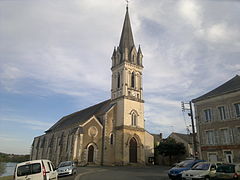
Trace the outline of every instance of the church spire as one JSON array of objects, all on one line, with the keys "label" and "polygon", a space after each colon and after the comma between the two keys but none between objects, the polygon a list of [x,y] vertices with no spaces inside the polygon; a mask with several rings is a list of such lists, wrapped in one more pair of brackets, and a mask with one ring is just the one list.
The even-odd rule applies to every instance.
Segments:
[{"label": "church spire", "polygon": [[128,10],[128,6],[127,4],[125,18],[122,31],[121,36],[120,42],[119,45],[120,50],[123,52],[125,51],[125,48],[127,48],[129,52],[131,51],[134,46],[134,42],[133,37],[131,26]]},{"label": "church spire", "polygon": [[111,98],[115,100],[121,97],[123,97],[134,101],[143,102],[142,89],[142,73],[143,67],[142,62],[143,56],[140,45],[136,50],[134,42],[129,15],[128,6],[127,4],[124,22],[119,45],[116,49],[115,46],[113,52],[111,59],[112,59],[112,81]]},{"label": "church spire", "polygon": [[143,54],[142,56],[141,48],[138,49],[138,52],[137,50],[134,43],[134,40],[131,26],[129,14],[128,5],[126,7],[126,12],[122,30],[119,46],[114,51],[111,60],[112,58],[112,67],[115,67],[125,62],[133,64],[142,67],[142,60]]}]

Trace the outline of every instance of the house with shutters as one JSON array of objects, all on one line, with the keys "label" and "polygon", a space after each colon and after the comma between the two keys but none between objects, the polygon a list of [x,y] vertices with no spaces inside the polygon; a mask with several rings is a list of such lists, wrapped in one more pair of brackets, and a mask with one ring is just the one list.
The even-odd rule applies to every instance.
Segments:
[{"label": "house with shutters", "polygon": [[196,122],[197,131],[200,145],[200,157],[205,160],[210,161],[222,161],[230,163],[240,163],[240,76],[237,75],[231,79],[213,90],[191,101],[194,103],[195,110]]}]

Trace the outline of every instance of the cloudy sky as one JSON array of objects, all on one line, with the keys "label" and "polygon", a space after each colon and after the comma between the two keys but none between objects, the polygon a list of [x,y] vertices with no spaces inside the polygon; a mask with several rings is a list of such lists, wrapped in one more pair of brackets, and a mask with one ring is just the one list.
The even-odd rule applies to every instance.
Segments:
[{"label": "cloudy sky", "polygon": [[[29,153],[33,137],[40,135],[63,116],[110,98],[111,78],[111,57],[114,46],[118,45],[124,18],[126,4],[124,0],[23,0],[0,0],[0,152],[24,154]],[[188,101],[199,96],[220,85],[240,73],[240,0],[131,0],[129,7],[130,16],[136,47],[140,44],[144,55],[144,93],[146,129],[153,133],[163,133],[166,138],[172,131],[186,133],[186,125],[190,125],[190,119],[181,112],[181,101]]]}]

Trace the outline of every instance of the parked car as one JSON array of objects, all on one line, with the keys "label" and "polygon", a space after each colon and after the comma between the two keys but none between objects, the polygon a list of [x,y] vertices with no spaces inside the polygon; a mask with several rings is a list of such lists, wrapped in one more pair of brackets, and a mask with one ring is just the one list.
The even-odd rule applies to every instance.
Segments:
[{"label": "parked car", "polygon": [[46,180],[55,179],[57,180],[58,176],[57,172],[54,166],[51,161],[47,160],[33,160],[31,161],[23,162],[16,165],[14,173],[14,180],[24,180],[28,179],[39,180]]},{"label": "parked car", "polygon": [[216,176],[216,168],[223,163],[217,162],[219,163],[207,162],[200,162],[195,165],[189,170],[183,172],[182,175],[182,180],[192,180],[192,179],[196,180],[200,179],[209,180]]},{"label": "parked car", "polygon": [[174,179],[181,179],[182,177],[183,170],[184,171],[191,169],[195,164],[196,164],[200,162],[203,162],[203,160],[193,159],[189,159],[191,160],[185,160],[179,163],[174,167],[169,170],[168,173],[169,178],[173,180]]},{"label": "parked car", "polygon": [[77,171],[76,164],[72,161],[64,161],[66,162],[61,162],[58,167],[57,169],[58,175],[59,176],[72,175],[77,173]]},{"label": "parked car", "polygon": [[216,174],[214,179],[219,180],[235,180],[240,179],[240,164],[223,164],[219,166],[218,166],[216,170]]}]

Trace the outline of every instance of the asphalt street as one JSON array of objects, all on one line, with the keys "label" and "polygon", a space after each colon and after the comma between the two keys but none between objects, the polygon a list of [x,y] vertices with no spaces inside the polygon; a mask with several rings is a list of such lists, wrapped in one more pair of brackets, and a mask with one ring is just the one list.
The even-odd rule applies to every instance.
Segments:
[{"label": "asphalt street", "polygon": [[73,176],[68,176],[59,178],[59,180],[169,180],[167,174],[169,167],[161,166],[156,166],[136,167],[121,167],[123,166],[115,167],[110,167],[100,166],[98,167],[93,166],[89,167],[79,167],[78,170],[77,175]]}]

